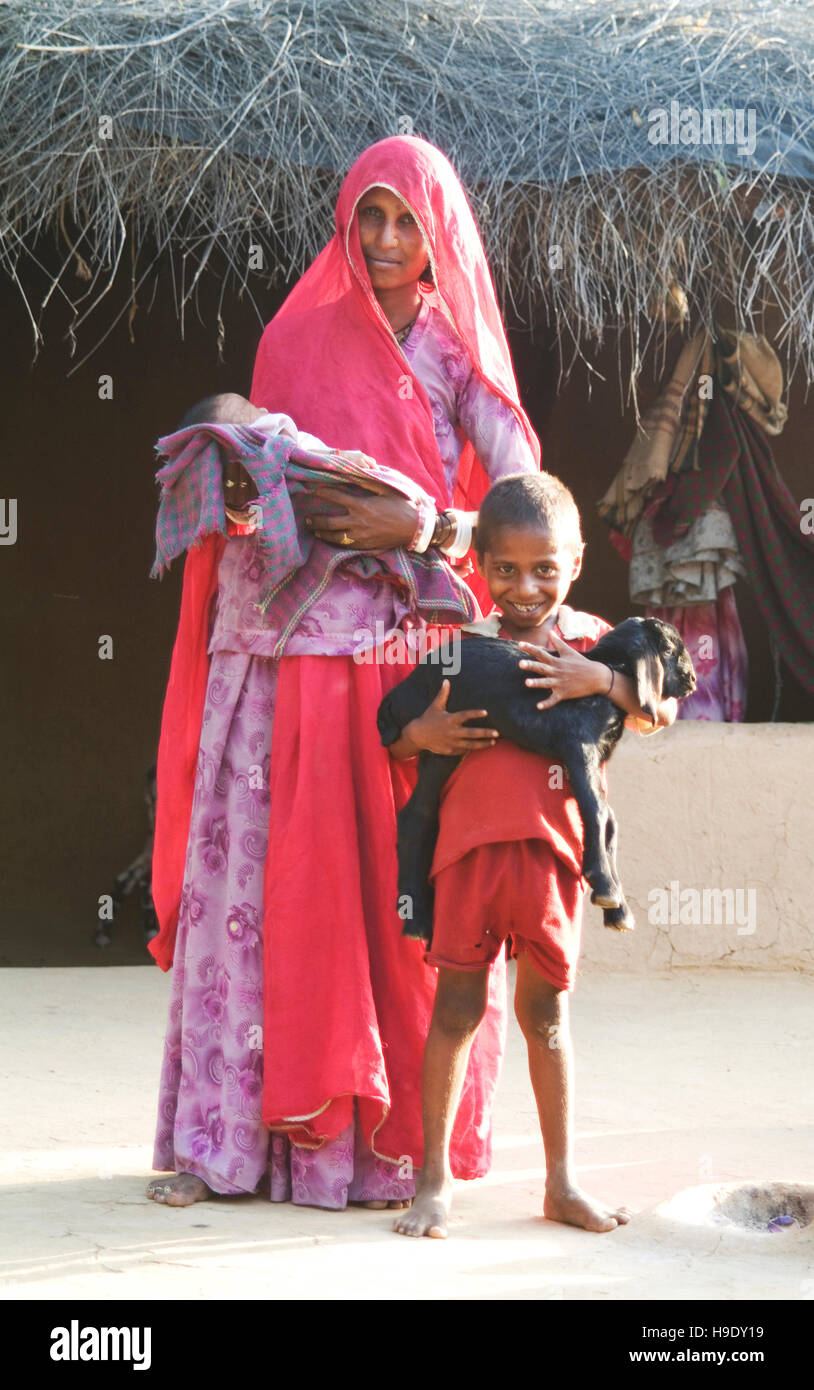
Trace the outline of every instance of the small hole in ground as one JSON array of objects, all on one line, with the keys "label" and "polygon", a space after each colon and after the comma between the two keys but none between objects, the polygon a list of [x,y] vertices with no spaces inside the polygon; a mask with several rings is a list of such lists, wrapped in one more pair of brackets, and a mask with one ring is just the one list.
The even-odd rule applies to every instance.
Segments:
[{"label": "small hole in ground", "polygon": [[711,1217],[716,1223],[733,1225],[743,1230],[775,1234],[802,1229],[810,1225],[814,1219],[814,1188],[783,1183],[746,1185],[733,1189],[723,1190],[714,1197]]}]

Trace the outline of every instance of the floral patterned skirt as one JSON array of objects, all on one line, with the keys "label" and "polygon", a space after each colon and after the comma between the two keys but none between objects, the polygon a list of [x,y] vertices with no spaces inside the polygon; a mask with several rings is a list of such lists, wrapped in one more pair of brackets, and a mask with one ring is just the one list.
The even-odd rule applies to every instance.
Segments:
[{"label": "floral patterned skirt", "polygon": [[272,1200],[340,1209],[350,1201],[409,1199],[414,1193],[414,1178],[401,1175],[398,1165],[371,1154],[354,1121],[337,1139],[314,1151],[296,1148],[282,1135],[271,1136],[261,1121],[263,1050],[263,877],[268,835],[270,750],[278,670],[276,660],[244,653],[214,652],[210,666],[171,985],[171,993],[160,1088],[153,1168],[195,1174],[214,1192],[228,1195],[266,1191]]}]

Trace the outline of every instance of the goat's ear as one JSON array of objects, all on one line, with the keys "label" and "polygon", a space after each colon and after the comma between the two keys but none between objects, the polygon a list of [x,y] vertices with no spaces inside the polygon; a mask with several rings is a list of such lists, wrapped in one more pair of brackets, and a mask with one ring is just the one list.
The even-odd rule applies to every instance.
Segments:
[{"label": "goat's ear", "polygon": [[661,702],[664,678],[664,669],[658,654],[651,649],[647,649],[635,658],[633,675],[638,703],[641,709],[651,720],[652,724],[656,724],[658,706]]}]

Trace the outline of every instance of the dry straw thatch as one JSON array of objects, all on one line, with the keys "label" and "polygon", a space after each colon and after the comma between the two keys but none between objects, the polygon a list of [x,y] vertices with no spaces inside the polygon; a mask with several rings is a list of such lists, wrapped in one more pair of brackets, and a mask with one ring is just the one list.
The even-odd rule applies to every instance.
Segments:
[{"label": "dry straw thatch", "polygon": [[[666,298],[696,327],[719,316],[759,332],[766,305],[779,307],[782,328],[777,342],[789,365],[814,380],[814,20],[810,3],[675,0],[503,0],[351,1],[171,0],[0,0],[0,121],[3,127],[4,174],[0,196],[0,261],[25,298],[36,347],[46,303],[62,295],[72,308],[71,351],[84,320],[94,348],[122,315],[145,309],[160,266],[170,266],[180,320],[207,265],[219,265],[221,296],[261,285],[248,248],[262,246],[266,272],[287,279],[302,269],[330,236],[334,196],[344,170],[363,147],[386,134],[413,130],[445,149],[469,190],[502,296],[522,318],[549,318],[567,360],[619,326],[630,333],[634,382],[648,343],[663,328]],[[757,148],[742,158],[731,145],[652,145],[650,111],[673,103],[698,109],[751,108],[756,114]],[[110,288],[121,265],[132,267],[129,304],[113,303]],[[46,273],[47,294],[31,294],[33,264]]]}]

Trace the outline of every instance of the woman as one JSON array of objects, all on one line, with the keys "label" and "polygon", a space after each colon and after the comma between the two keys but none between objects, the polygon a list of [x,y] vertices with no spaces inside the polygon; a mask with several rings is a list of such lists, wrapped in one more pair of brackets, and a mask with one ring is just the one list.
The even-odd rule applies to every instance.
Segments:
[{"label": "woman", "polygon": [[[410,778],[381,749],[374,720],[381,696],[408,668],[357,657],[416,617],[391,585],[337,571],[276,659],[270,654],[280,634],[273,603],[262,618],[253,605],[262,592],[262,572],[250,538],[213,536],[187,556],[181,614],[162,726],[153,892],[163,931],[151,948],[164,969],[175,958],[154,1164],[176,1175],[151,1184],[149,1195],[170,1205],[185,1205],[214,1193],[253,1192],[269,1168],[272,1198],[330,1207],[404,1205],[414,1194],[413,1168],[421,1163],[420,1069],[435,983],[418,943],[402,937],[396,912],[395,813],[410,791]],[[461,554],[467,543],[467,513],[475,509],[490,479],[539,466],[539,445],[521,408],[486,259],[463,191],[445,156],[423,140],[399,136],[373,145],[354,163],[339,193],[334,236],[264,331],[250,395],[258,407],[283,412],[334,448],[358,449],[419,482],[442,510],[454,499],[463,510],[424,515],[409,501],[326,488],[313,502],[308,521],[320,538],[362,552],[445,543]],[[490,1108],[502,1050],[504,993],[497,977],[490,1019],[471,1061],[453,1144],[453,1169],[466,1178],[487,1172],[490,1156]],[[217,591],[214,623],[207,643],[208,605]]]}]

